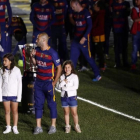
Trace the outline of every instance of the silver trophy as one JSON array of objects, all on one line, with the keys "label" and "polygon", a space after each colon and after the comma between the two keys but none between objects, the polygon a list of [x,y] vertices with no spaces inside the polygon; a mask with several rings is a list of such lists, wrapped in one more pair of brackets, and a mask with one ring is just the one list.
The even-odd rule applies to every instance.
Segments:
[{"label": "silver trophy", "polygon": [[30,52],[34,49],[36,49],[34,48],[38,46],[37,45],[32,43],[28,43],[30,44],[19,45],[18,44],[19,48],[23,61],[23,68],[25,73],[25,71],[36,72],[37,67],[33,64],[30,56]]}]

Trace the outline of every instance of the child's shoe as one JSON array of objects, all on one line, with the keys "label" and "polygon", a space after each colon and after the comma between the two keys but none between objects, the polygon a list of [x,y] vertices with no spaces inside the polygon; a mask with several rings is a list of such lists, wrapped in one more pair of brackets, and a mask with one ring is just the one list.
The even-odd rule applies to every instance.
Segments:
[{"label": "child's shoe", "polygon": [[17,126],[13,126],[13,133],[15,134],[19,134],[19,132],[17,128]]},{"label": "child's shoe", "polygon": [[2,134],[6,134],[11,132],[11,126],[6,126],[6,130],[2,132],[4,133]]},{"label": "child's shoe", "polygon": [[79,125],[77,125],[74,127],[76,132],[79,133],[81,133],[81,130]]},{"label": "child's shoe", "polygon": [[69,126],[65,126],[65,133],[70,133],[71,129],[71,128],[70,124]]}]

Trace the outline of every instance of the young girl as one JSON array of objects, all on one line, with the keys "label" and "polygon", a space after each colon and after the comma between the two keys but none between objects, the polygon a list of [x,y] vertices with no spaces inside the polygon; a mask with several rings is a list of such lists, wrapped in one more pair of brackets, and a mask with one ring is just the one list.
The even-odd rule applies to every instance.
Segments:
[{"label": "young girl", "polygon": [[15,66],[14,57],[12,54],[8,53],[9,54],[4,55],[3,60],[3,66],[1,70],[0,68],[0,101],[2,101],[4,106],[5,111],[5,115],[6,123],[7,124],[6,129],[3,133],[3,134],[7,134],[7,133],[11,132],[10,119],[10,110],[12,110],[13,120],[13,125],[14,125],[12,129],[15,134],[17,134],[19,133],[17,129],[18,117],[18,102],[22,101],[21,100],[22,86],[22,82],[21,73],[19,68]]},{"label": "young girl", "polygon": [[75,130],[77,133],[81,133],[80,127],[78,123],[77,105],[77,91],[79,84],[78,76],[75,73],[74,67],[72,63],[72,61],[68,60],[64,62],[62,68],[62,74],[60,78],[60,81],[59,88],[61,88],[61,102],[62,106],[64,109],[64,114],[66,126],[65,127],[65,133],[70,133],[71,127],[69,124],[69,118],[70,108],[71,110],[71,114],[72,114],[75,126]]}]

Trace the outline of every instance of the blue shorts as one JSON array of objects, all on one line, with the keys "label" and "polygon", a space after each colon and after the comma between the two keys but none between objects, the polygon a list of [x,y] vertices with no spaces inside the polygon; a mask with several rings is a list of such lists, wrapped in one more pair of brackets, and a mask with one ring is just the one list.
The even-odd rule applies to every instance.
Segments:
[{"label": "blue shorts", "polygon": [[62,107],[76,107],[78,105],[77,100],[77,96],[74,96],[70,97],[61,97],[61,103]]},{"label": "blue shorts", "polygon": [[2,98],[4,103],[5,102],[10,101],[13,102],[17,102],[17,97],[15,96],[3,96]]}]

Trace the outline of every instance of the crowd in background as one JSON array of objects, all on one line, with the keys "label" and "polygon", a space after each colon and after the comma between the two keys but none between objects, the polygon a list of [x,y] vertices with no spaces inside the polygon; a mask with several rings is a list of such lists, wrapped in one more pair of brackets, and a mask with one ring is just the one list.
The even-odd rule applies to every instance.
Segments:
[{"label": "crowd in background", "polygon": [[[68,52],[66,39],[70,36],[71,43],[75,36],[83,38],[82,37],[87,30],[89,37],[88,42],[89,42],[91,57],[98,59],[100,71],[106,71],[106,64],[105,60],[110,59],[109,54],[109,46],[110,34],[113,30],[114,44],[114,51],[115,65],[114,67],[118,68],[122,66],[127,67],[131,67],[132,71],[136,69],[137,55],[138,50],[139,52],[139,30],[140,26],[139,17],[139,6],[140,0],[133,0],[134,7],[131,12],[129,1],[121,0],[77,0],[84,9],[88,10],[92,19],[91,28],[87,29],[89,25],[82,26],[86,23],[78,23],[76,15],[77,11],[72,8],[70,0],[33,0],[31,4],[31,8],[30,19],[33,25],[33,36],[32,43],[36,43],[36,39],[38,34],[42,32],[46,32],[50,37],[49,43],[53,49],[55,49],[58,53],[62,63],[66,60],[71,59]],[[1,34],[2,38],[1,41],[1,45],[4,50],[4,52],[1,51],[0,54],[1,58],[4,53],[11,52],[12,44],[11,37],[13,34],[18,42],[15,48],[13,54],[17,54],[16,53],[18,49],[18,45],[26,43],[26,35],[27,31],[23,20],[19,17],[12,17],[12,11],[10,5],[9,0],[4,1],[0,3],[7,6],[7,9],[9,18],[5,20],[5,8],[0,10],[0,20]],[[131,13],[132,20],[134,21],[133,27],[131,31],[132,35],[132,47],[131,64],[128,63],[128,37],[130,29],[128,19]],[[89,62],[84,54],[74,54],[79,57],[80,66],[79,71],[88,70],[87,66],[87,62]],[[75,59],[73,63],[78,63]],[[122,64],[120,63],[122,58]]]}]

